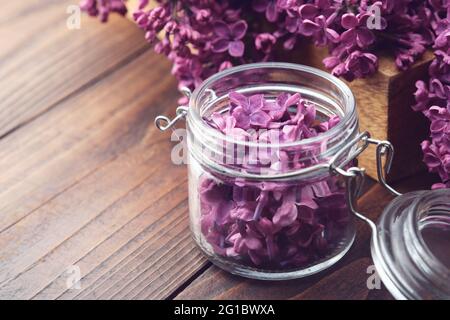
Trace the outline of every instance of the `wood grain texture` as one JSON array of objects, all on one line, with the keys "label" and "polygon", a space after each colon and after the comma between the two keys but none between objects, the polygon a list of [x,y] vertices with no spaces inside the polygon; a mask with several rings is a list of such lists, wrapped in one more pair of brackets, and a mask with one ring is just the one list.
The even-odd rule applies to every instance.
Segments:
[{"label": "wood grain texture", "polygon": [[[293,300],[313,300],[318,298],[319,296],[321,300],[366,300],[370,291],[367,286],[367,281],[368,275],[367,270],[373,264],[370,258],[362,258],[348,264],[332,274],[321,279],[317,284],[301,293],[291,298]],[[346,281],[342,281],[342,279],[346,279]]]},{"label": "wood grain texture", "polygon": [[107,26],[83,15],[80,30],[69,30],[65,24],[69,16],[66,12],[67,7],[77,2],[70,0],[29,0],[25,1],[10,1],[3,6],[0,15],[0,82],[0,137],[38,116],[78,90],[102,77],[119,65],[124,63],[149,46],[143,40],[142,32],[135,28],[130,27],[127,20],[113,16]]},{"label": "wood grain texture", "polygon": [[397,74],[389,79],[389,106],[387,116],[387,139],[394,145],[396,153],[395,160],[392,166],[392,172],[396,175],[392,178],[405,177],[417,172],[425,171],[426,168],[422,160],[423,154],[420,146],[421,142],[428,138],[430,132],[429,121],[419,112],[413,112],[410,107],[416,104],[414,94],[416,90],[415,82],[420,79],[426,81],[428,80],[428,66],[433,57],[432,53],[428,51],[424,59],[419,62],[412,68],[402,73],[401,76]]},{"label": "wood grain texture", "polygon": [[[126,20],[113,21],[105,26],[93,22],[90,41],[74,46],[85,62],[101,61],[103,72],[97,67],[87,68],[77,60],[68,75],[78,72],[87,73],[77,76],[76,85],[61,91],[60,85],[64,85],[64,76],[53,82],[40,80],[50,93],[56,92],[61,96],[44,98],[41,105],[39,96],[34,96],[24,117],[35,115],[30,121],[20,122],[19,128],[0,140],[0,210],[2,217],[0,224],[0,299],[136,298],[167,298],[207,263],[195,247],[188,230],[186,174],[185,167],[172,165],[170,159],[171,143],[169,134],[162,135],[152,124],[155,116],[166,111],[173,114],[178,96],[174,79],[170,75],[170,64],[152,53],[141,50],[146,48],[140,32]],[[81,272],[81,290],[67,290],[68,268],[73,265],[79,267]],[[56,12],[65,12],[65,5],[48,2],[36,7],[37,12],[48,9],[49,21],[60,16]],[[49,39],[48,46],[64,48],[67,42],[61,35]],[[1,121],[5,121],[9,108],[21,107],[18,100],[10,104],[3,104]],[[117,32],[117,39],[107,44],[101,44],[111,33]],[[44,68],[56,62],[51,55],[39,67]],[[92,53],[80,54],[95,43],[100,45]],[[22,51],[11,64],[30,53],[31,49]],[[61,64],[71,63],[71,57],[60,56]],[[12,90],[12,86],[2,89],[5,95]],[[19,78],[25,80],[32,75],[26,74]],[[20,13],[21,7],[13,7]]]}]

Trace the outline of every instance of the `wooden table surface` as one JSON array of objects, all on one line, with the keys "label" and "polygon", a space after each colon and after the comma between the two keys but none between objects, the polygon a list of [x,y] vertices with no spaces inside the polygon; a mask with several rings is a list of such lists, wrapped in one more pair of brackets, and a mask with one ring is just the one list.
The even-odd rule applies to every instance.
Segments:
[{"label": "wooden table surface", "polygon": [[[154,117],[160,114],[174,115],[178,94],[175,81],[170,74],[170,63],[163,57],[157,56],[144,41],[142,32],[126,19],[114,17],[104,26],[94,19],[82,17],[81,30],[67,30],[66,25],[66,8],[75,0],[29,0],[3,2],[0,20],[0,299],[328,299],[392,299],[385,289],[368,290],[366,283],[370,264],[369,229],[359,222],[356,242],[345,258],[329,270],[308,278],[284,282],[266,282],[243,279],[221,271],[206,260],[191,240],[188,225],[186,167],[172,164],[170,158],[170,133],[161,133],[153,125]],[[380,186],[371,181],[359,203],[360,209],[375,219],[392,198]],[[427,187],[431,181],[426,174],[396,184],[403,191]],[[78,271],[81,279],[79,287],[68,288]]]}]

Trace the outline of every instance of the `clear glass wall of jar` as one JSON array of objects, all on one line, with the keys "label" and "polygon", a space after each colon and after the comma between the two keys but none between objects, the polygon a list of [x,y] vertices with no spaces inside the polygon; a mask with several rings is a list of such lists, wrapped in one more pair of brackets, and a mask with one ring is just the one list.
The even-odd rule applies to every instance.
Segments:
[{"label": "clear glass wall of jar", "polygon": [[[197,88],[191,96],[187,117],[189,176],[189,207],[191,227],[195,241],[210,260],[220,267],[235,274],[252,278],[274,280],[289,279],[307,276],[320,271],[334,264],[349,250],[355,235],[354,218],[347,206],[345,184],[339,177],[330,173],[328,162],[339,153],[338,163],[349,162],[351,150],[344,149],[359,133],[355,101],[350,89],[340,80],[322,71],[299,65],[279,63],[258,63],[233,68],[214,75]],[[247,95],[262,93],[269,99],[282,92],[297,93],[316,107],[318,120],[337,114],[341,119],[338,125],[316,137],[290,143],[268,144],[237,140],[210,127],[205,120],[214,112],[226,111],[229,105],[228,94],[233,91]],[[255,149],[257,165],[253,166],[244,165]],[[277,214],[282,211],[288,212],[289,219],[280,220]],[[260,165],[264,157],[270,158],[269,165]]]}]

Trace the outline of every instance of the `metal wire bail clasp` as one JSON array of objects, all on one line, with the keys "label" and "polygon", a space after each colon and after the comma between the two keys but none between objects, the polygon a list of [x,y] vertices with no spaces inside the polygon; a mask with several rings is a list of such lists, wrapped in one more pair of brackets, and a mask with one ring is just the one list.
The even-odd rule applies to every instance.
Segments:
[{"label": "metal wire bail clasp", "polygon": [[[159,130],[164,131],[174,126],[174,124],[180,120],[180,119],[185,118],[188,112],[188,107],[186,106],[179,106],[176,111],[176,116],[172,120],[166,116],[162,115],[157,116],[154,121],[155,125]],[[191,94],[192,94],[189,88],[185,87],[181,89],[181,91],[186,97],[190,98]]]},{"label": "metal wire bail clasp", "polygon": [[[374,139],[368,138],[368,143],[376,145],[376,152],[377,172],[378,180],[389,192],[395,196],[400,196],[401,194],[390,186],[387,182],[386,179],[387,174],[389,174],[392,164],[394,156],[394,148],[392,144],[388,141],[381,141]],[[387,158],[385,163],[383,166],[383,157]]]},{"label": "metal wire bail clasp", "polygon": [[158,129],[162,131],[165,131],[173,126],[179,120],[187,115],[188,109],[186,106],[179,106],[176,111],[176,117],[171,120],[171,119],[166,116],[161,115],[156,117],[155,120],[155,124]]},{"label": "metal wire bail clasp", "polygon": [[[346,168],[348,164],[365,150],[371,144],[376,146],[376,151],[377,173],[378,179],[381,185],[385,188],[392,194],[399,197],[401,194],[389,185],[386,180],[386,176],[389,172],[391,168],[394,155],[394,149],[392,145],[389,141],[382,141],[371,138],[369,132],[364,132],[359,135],[346,146],[342,149],[341,153],[347,152],[352,149],[354,150],[346,161],[338,165],[336,164],[341,154],[336,155],[330,162],[330,169],[331,171],[344,177],[346,181],[347,189],[347,202],[352,213],[369,224],[373,231],[376,231],[376,227],[373,221],[372,221],[359,212],[357,210],[355,206],[363,188],[365,180],[365,168],[356,167]],[[383,159],[386,158],[385,164],[383,166]]]}]

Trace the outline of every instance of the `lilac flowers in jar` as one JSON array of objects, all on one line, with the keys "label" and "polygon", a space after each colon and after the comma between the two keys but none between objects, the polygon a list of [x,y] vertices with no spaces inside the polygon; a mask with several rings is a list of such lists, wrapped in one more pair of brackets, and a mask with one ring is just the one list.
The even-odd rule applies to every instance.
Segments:
[{"label": "lilac flowers in jar", "polygon": [[351,165],[351,148],[345,149],[359,133],[354,97],[348,87],[337,78],[313,68],[293,64],[275,63],[259,63],[232,68],[214,75],[197,88],[191,96],[187,116],[187,134],[189,173],[189,206],[191,227],[195,241],[212,262],[224,269],[243,276],[260,279],[288,279],[306,276],[327,268],[339,260],[351,246],[355,233],[353,216],[348,208],[345,182],[330,170],[330,160]]}]

